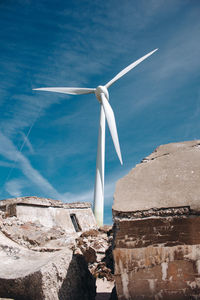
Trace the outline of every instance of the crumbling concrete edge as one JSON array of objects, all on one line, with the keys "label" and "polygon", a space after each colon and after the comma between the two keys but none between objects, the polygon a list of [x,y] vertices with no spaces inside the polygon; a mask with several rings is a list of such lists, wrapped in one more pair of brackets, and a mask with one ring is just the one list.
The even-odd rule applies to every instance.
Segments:
[{"label": "crumbling concrete edge", "polygon": [[183,216],[196,215],[194,216],[200,215],[200,211],[194,210],[191,209],[190,206],[183,206],[182,207],[178,207],[158,208],[152,208],[148,210],[137,211],[129,212],[130,211],[124,212],[118,211],[113,209],[112,211],[114,222],[120,221],[123,220],[127,220],[142,219],[152,217],[166,217],[173,216],[171,217]]}]

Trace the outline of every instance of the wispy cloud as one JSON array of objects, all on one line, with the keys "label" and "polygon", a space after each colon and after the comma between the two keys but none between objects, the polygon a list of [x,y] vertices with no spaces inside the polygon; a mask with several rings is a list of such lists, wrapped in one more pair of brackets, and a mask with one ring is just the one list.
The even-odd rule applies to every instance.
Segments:
[{"label": "wispy cloud", "polygon": [[[36,169],[34,169],[29,161],[23,154],[19,152],[13,144],[12,141],[0,132],[0,143],[1,145],[0,150],[0,154],[7,159],[16,162],[18,166],[26,177],[34,184],[40,188],[43,193],[47,195],[50,195],[54,198],[61,199],[63,199],[62,195],[58,192],[56,190]],[[13,186],[13,182],[12,180],[10,185],[8,182],[5,182],[7,191],[11,190],[9,189]],[[18,192],[20,191],[19,187],[19,183],[18,181],[14,181],[16,187]]]},{"label": "wispy cloud", "polygon": [[24,180],[16,179],[12,179],[14,180],[9,180],[11,181],[6,182],[5,187],[6,191],[12,196],[16,197],[20,197],[22,195],[23,189],[25,186],[25,182]]},{"label": "wispy cloud", "polygon": [[7,162],[3,161],[0,161],[0,165],[1,167],[10,168],[14,167],[14,163]]},{"label": "wispy cloud", "polygon": [[[121,176],[155,146],[174,133],[174,140],[177,136],[177,131],[190,137],[195,127],[197,134],[199,126],[194,126],[194,122],[198,120],[198,104],[191,112],[191,118],[186,119],[182,111],[173,111],[168,105],[190,79],[198,73],[199,66],[199,10],[195,8],[195,1],[181,0],[167,1],[163,0],[135,1],[133,6],[128,0],[122,3],[118,0],[106,1],[85,1],[72,2],[61,1],[57,6],[53,2],[25,1],[20,0],[11,3],[5,2],[1,4],[0,25],[4,29],[0,34],[1,41],[0,72],[0,94],[1,116],[0,153],[6,161],[0,161],[3,176],[8,173],[5,167],[17,168],[16,176],[23,176],[22,180],[14,177],[14,171],[8,179],[3,190],[16,195],[30,190],[27,183],[38,188],[39,193],[66,201],[92,201],[97,141],[99,116],[98,111],[99,107],[96,99],[89,96],[72,97],[48,93],[32,92],[32,88],[43,86],[83,86],[94,87],[99,84],[104,84],[135,59],[159,46],[160,50],[118,82],[110,90],[110,102],[115,113],[125,166],[122,173],[117,160],[109,133],[106,145],[107,174],[105,188],[105,204],[111,206],[116,179]],[[29,151],[25,151],[26,156],[18,150],[24,141]],[[30,138],[25,139],[31,125],[34,125]],[[178,125],[177,116],[181,119],[182,128]],[[185,111],[190,107],[189,99]],[[187,125],[188,119],[192,125]],[[169,129],[174,122],[174,128]]]},{"label": "wispy cloud", "polygon": [[33,146],[32,145],[28,137],[27,138],[27,134],[26,136],[22,131],[21,134],[23,139],[23,143],[24,141],[29,150],[32,155],[34,152]]},{"label": "wispy cloud", "polygon": [[[95,192],[92,190],[94,189],[79,193],[68,193],[68,192],[61,194],[35,169],[33,167],[27,158],[23,154],[19,152],[13,144],[12,141],[0,132],[0,143],[2,146],[0,149],[0,154],[5,158],[12,161],[16,161],[17,166],[23,173],[30,182],[41,189],[44,194],[53,197],[53,198],[62,200],[66,202],[78,202],[76,201],[85,202],[93,202],[93,193]],[[5,181],[5,188],[7,192],[11,195],[16,197],[21,196],[24,188],[26,184],[25,180],[17,179],[14,179]],[[105,200],[106,206],[112,202],[112,198],[114,193],[115,184],[117,179],[123,175],[118,173],[118,176],[112,176],[112,181],[108,181],[105,185]],[[11,164],[12,168],[14,166]],[[122,172],[125,173],[125,171]]]},{"label": "wispy cloud", "polygon": [[[124,122],[125,128],[130,121],[136,115],[152,106],[156,107],[156,103],[165,102],[169,102],[178,91],[191,81],[191,77],[197,77],[200,66],[199,54],[200,48],[200,41],[199,34],[200,30],[199,15],[199,11],[187,13],[179,26],[173,27],[172,31],[168,32],[165,39],[159,39],[159,42],[156,46],[160,48],[156,53],[145,61],[137,68],[132,72],[129,75],[130,80],[124,80],[123,84],[120,83],[120,90],[119,88],[120,97],[126,97],[126,105],[124,108],[124,102],[118,102],[120,112],[119,117],[120,123]],[[178,0],[174,8],[180,9],[180,3]],[[159,36],[162,35],[163,27],[158,32]],[[140,72],[140,76],[136,75]],[[162,6],[160,8],[162,12]]]}]

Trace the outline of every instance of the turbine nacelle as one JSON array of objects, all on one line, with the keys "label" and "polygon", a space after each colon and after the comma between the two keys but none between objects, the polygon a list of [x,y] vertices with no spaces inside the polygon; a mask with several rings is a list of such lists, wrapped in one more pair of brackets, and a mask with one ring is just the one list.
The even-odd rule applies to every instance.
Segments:
[{"label": "turbine nacelle", "polygon": [[100,103],[102,102],[101,98],[101,94],[103,93],[108,101],[109,101],[109,94],[107,88],[105,86],[101,86],[101,85],[97,87],[95,91],[95,94],[97,98]]}]

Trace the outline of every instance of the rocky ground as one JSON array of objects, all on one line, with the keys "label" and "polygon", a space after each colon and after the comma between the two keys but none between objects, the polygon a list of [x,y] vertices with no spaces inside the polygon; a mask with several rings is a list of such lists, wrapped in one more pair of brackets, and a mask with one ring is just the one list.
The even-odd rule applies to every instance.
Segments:
[{"label": "rocky ground", "polygon": [[95,278],[107,279],[107,281],[114,281],[113,271],[113,267],[112,246],[113,235],[111,226],[105,226],[97,230],[92,230],[82,233],[78,239],[76,239],[76,244],[74,248],[74,254],[80,254],[84,256],[87,263],[88,263],[88,267],[90,271]]},{"label": "rocky ground", "polygon": [[117,297],[115,293],[111,293],[114,287],[114,269],[112,251],[112,247],[113,235],[111,226],[105,226],[97,230],[91,230],[83,233],[76,241],[76,245],[74,248],[74,253],[79,254],[84,256],[88,264],[88,267],[91,273],[96,279],[96,296],[95,300],[111,300],[117,300]]},{"label": "rocky ground", "polygon": [[24,222],[15,217],[5,218],[4,213],[0,212],[0,231],[4,234],[10,239],[20,245],[32,250],[37,251],[53,251],[60,250],[65,247],[71,247],[74,245],[74,241],[76,237],[76,234],[72,235],[67,234],[62,228],[57,226],[51,228],[43,226],[39,223],[29,222]]},{"label": "rocky ground", "polygon": [[[86,232],[80,233],[69,234],[59,227],[48,228],[38,223],[28,222],[24,222],[14,217],[8,217],[1,211],[0,216],[0,258],[3,262],[0,274],[0,297],[7,297],[7,298],[32,300],[37,294],[37,300],[43,299],[56,300],[68,299],[73,300],[80,299],[81,290],[84,295],[89,295],[81,298],[87,300],[95,298],[95,282],[96,280],[97,291],[96,300],[109,300],[114,283],[113,272],[113,262],[111,245],[113,238],[111,226],[105,226],[97,230],[91,230]],[[34,283],[33,293],[29,293],[26,299],[23,293],[26,293],[27,280]],[[77,294],[68,289],[80,289]],[[72,297],[66,298],[66,294],[74,293]],[[20,286],[20,290],[15,290],[15,285]],[[50,292],[54,294],[53,298],[49,296]],[[39,289],[38,294],[36,293],[35,289]],[[21,293],[19,298],[17,293]],[[20,276],[20,285],[18,278]],[[86,287],[89,291],[84,290]]]}]

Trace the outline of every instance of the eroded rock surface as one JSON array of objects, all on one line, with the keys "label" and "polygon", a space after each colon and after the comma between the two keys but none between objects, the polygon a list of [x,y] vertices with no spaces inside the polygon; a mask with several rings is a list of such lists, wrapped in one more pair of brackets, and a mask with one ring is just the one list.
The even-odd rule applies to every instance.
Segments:
[{"label": "eroded rock surface", "polygon": [[53,226],[52,228],[46,227],[39,223],[28,222],[24,222],[15,217],[10,217],[12,218],[7,218],[3,219],[0,223],[0,231],[6,235],[9,238],[19,244],[33,250],[38,251],[53,251],[60,250],[65,247],[69,247],[74,245],[74,241],[78,234],[70,234],[65,232],[61,227],[57,226]]},{"label": "eroded rock surface", "polygon": [[114,212],[132,212],[143,211],[153,209],[166,208],[187,207],[189,206],[191,210],[198,211],[200,210],[199,200],[200,190],[200,162],[200,140],[195,141],[190,141],[179,143],[174,143],[158,147],[155,151],[129,172],[130,173],[117,182],[113,207]]},{"label": "eroded rock surface", "polygon": [[95,282],[94,278],[88,269],[88,266],[83,255],[73,253],[73,248],[76,243],[76,239],[81,233],[69,233],[59,226],[47,227],[37,222],[26,222],[14,216],[8,218],[6,212],[0,212],[0,297],[11,298],[18,300],[77,300],[81,299],[86,300],[94,300],[96,292]]},{"label": "eroded rock surface", "polygon": [[115,275],[117,292],[119,300],[132,299],[200,299],[200,175],[200,141],[191,141],[160,146],[131,171],[127,176],[118,181],[114,198],[113,213],[115,222],[114,247]]},{"label": "eroded rock surface", "polygon": [[[92,229],[88,231],[77,233],[69,233],[59,226],[47,227],[38,222],[23,221],[15,216],[8,217],[6,212],[0,212],[0,297],[12,298],[16,300],[59,300],[90,300],[95,299],[96,289],[95,282],[97,278],[103,286],[106,284],[111,287],[114,283],[113,268],[112,245],[113,235],[111,226],[104,226],[99,229]],[[97,291],[99,296],[102,293]]]}]

